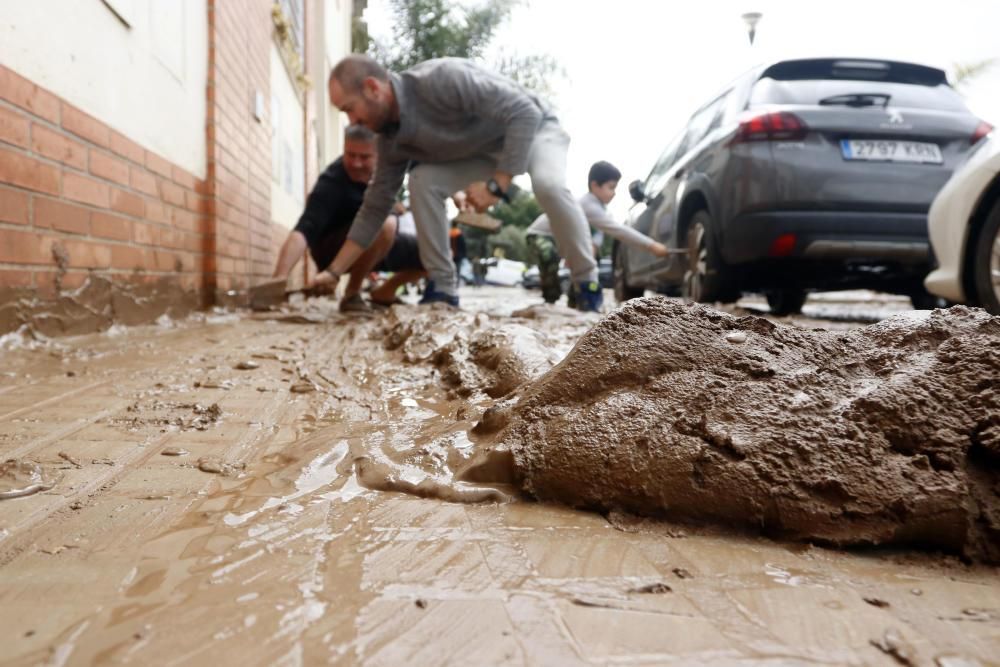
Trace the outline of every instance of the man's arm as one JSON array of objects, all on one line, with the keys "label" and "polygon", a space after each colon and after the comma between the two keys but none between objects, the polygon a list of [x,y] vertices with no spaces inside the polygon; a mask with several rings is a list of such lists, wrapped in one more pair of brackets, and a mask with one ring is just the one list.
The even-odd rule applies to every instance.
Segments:
[{"label": "man's arm", "polygon": [[348,237],[330,265],[323,271],[316,275],[313,281],[313,285],[332,284],[336,285],[340,277],[349,271],[352,266],[365,251],[367,249]]},{"label": "man's arm", "polygon": [[287,279],[292,269],[303,256],[307,247],[307,241],[305,236],[300,232],[296,230],[292,230],[289,234],[280,251],[277,263],[273,273],[273,278],[283,278]]},{"label": "man's arm", "polygon": [[581,207],[590,225],[621,242],[636,248],[648,251],[657,256],[663,257],[668,254],[667,248],[662,244],[640,232],[617,221],[591,196],[587,195],[581,201]]}]

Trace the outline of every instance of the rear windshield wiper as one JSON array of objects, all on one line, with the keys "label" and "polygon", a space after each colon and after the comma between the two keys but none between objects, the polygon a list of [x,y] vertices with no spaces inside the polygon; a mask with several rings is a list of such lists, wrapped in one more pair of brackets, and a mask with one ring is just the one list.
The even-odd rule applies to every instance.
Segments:
[{"label": "rear windshield wiper", "polygon": [[883,107],[887,107],[891,97],[889,94],[869,93],[861,94],[847,94],[837,95],[821,99],[818,105],[841,105],[851,107],[867,107],[879,104]]}]

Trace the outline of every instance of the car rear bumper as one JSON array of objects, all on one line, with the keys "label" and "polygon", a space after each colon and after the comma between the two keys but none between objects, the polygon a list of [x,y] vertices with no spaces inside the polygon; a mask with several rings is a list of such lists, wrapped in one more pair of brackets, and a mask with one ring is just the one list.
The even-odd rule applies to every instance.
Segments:
[{"label": "car rear bumper", "polygon": [[721,249],[724,263],[735,265],[782,257],[821,260],[869,260],[873,263],[929,264],[931,257],[927,228],[927,216],[923,213],[812,211],[771,211],[746,214],[733,219],[723,231]]}]

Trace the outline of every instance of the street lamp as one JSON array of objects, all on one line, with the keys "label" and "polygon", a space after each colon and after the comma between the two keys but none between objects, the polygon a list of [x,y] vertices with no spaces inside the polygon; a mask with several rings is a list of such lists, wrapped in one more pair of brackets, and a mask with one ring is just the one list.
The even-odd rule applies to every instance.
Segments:
[{"label": "street lamp", "polygon": [[756,26],[762,17],[762,13],[758,12],[749,12],[743,14],[741,17],[747,26],[749,39],[751,46],[753,45],[756,32]]}]

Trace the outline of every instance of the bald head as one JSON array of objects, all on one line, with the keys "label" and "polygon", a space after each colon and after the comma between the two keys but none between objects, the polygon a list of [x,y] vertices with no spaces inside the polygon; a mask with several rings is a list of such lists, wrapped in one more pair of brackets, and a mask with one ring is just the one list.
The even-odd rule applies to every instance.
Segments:
[{"label": "bald head", "polygon": [[345,92],[350,93],[361,92],[366,78],[373,78],[384,83],[389,81],[388,71],[372,58],[362,54],[351,54],[342,59],[332,70],[330,76],[330,82],[336,81]]},{"label": "bald head", "polygon": [[380,133],[392,122],[398,121],[398,109],[388,72],[374,60],[361,54],[352,54],[341,60],[331,71],[328,86],[330,101],[337,108],[346,114],[352,124],[363,125],[373,132]]}]

